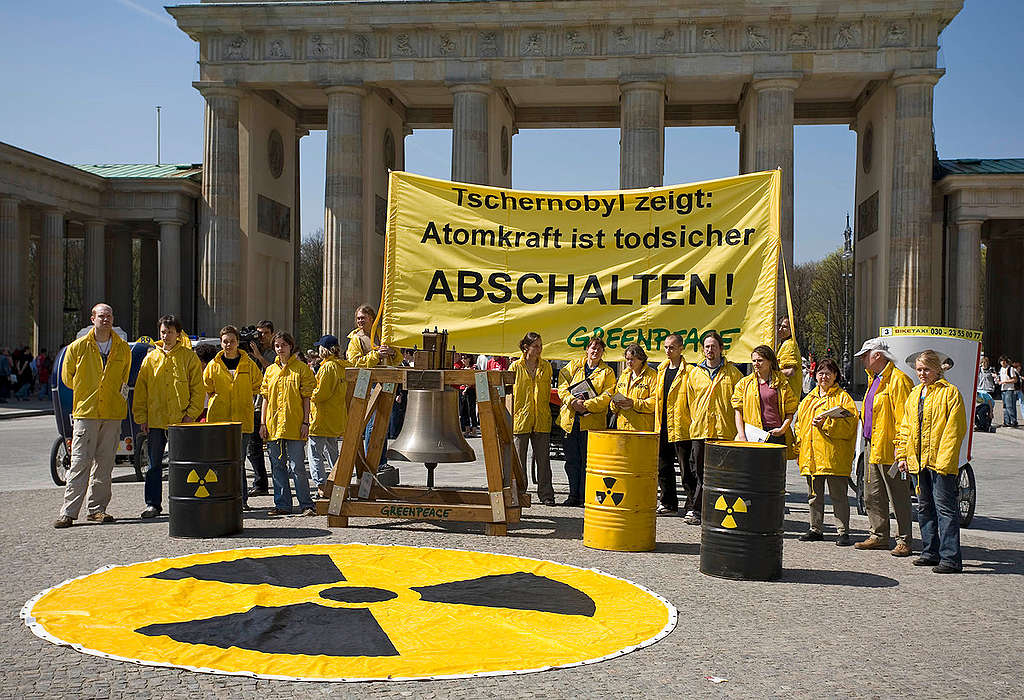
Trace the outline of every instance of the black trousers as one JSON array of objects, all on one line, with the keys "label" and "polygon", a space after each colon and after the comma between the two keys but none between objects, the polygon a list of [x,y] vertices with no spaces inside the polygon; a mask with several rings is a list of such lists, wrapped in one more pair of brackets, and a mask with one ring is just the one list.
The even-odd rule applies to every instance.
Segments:
[{"label": "black trousers", "polygon": [[[658,481],[660,494],[659,501],[661,505],[672,510],[678,510],[678,500],[675,464],[679,464],[684,486],[687,487],[687,476],[690,471],[691,444],[689,440],[673,442],[667,441],[667,433],[663,428],[660,438],[658,474]],[[692,490],[692,486],[686,489],[687,494]]]},{"label": "black trousers", "polygon": [[[705,439],[692,439],[692,444],[689,474],[684,475],[684,484],[687,488],[687,498],[685,511],[693,511],[700,515],[702,511],[703,479],[705,451]],[[692,486],[692,490],[687,482],[688,478]]]}]

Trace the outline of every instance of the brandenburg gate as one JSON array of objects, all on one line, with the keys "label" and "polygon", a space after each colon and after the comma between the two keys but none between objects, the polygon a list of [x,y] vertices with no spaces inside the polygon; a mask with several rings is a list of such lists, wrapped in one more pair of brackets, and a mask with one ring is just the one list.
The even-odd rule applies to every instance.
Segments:
[{"label": "brandenburg gate", "polygon": [[[452,129],[452,180],[495,185],[511,185],[513,134],[525,128],[619,127],[621,188],[663,185],[665,126],[734,126],[739,135],[739,173],[782,168],[785,259],[793,259],[793,143],[796,124],[846,124],[857,132],[856,193],[858,331],[862,335],[880,324],[932,323],[943,316],[943,246],[932,245],[933,89],[943,72],[936,62],[939,34],[963,6],[962,0],[702,0],[346,1],[320,2],[235,0],[169,7],[179,27],[198,43],[200,79],[194,84],[207,101],[199,252],[199,326],[207,331],[248,318],[247,290],[279,279],[281,293],[291,295],[296,263],[297,201],[299,139],[311,130],[327,130],[323,328],[334,333],[349,329],[356,305],[380,298],[388,170],[404,168],[404,137],[419,128]],[[979,327],[978,304],[970,299],[956,313],[956,325]],[[967,241],[960,264],[968,273],[979,268],[979,241]]]}]

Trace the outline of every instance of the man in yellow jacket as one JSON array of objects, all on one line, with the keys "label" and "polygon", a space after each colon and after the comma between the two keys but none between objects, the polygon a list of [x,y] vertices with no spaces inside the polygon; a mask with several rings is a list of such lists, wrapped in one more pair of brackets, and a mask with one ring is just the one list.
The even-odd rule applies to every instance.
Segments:
[{"label": "man in yellow jacket", "polygon": [[168,425],[191,422],[198,417],[203,407],[205,392],[200,361],[181,333],[181,324],[174,315],[165,315],[159,319],[160,340],[144,359],[137,377],[133,402],[133,414],[135,421],[147,435],[147,447],[149,463],[145,476],[145,497],[146,507],[140,516],[148,519],[160,515],[162,508],[162,464]]},{"label": "man in yellow jacket", "polygon": [[794,397],[799,402],[802,391],[802,362],[799,348],[792,334],[791,324],[788,316],[781,316],[778,321],[778,348],[776,352],[778,364],[782,373],[786,377]]},{"label": "man in yellow jacket", "polygon": [[702,489],[705,447],[705,441],[709,439],[733,439],[737,433],[731,401],[736,384],[743,376],[739,369],[723,356],[723,338],[715,331],[708,331],[702,341],[704,360],[689,372],[687,378],[687,399],[691,418],[690,435],[692,442],[691,456],[696,482],[692,498],[688,492],[685,520],[688,524],[697,525],[701,524]]},{"label": "man in yellow jacket", "polygon": [[869,537],[853,546],[859,550],[889,550],[890,528],[889,515],[891,502],[897,524],[897,543],[890,553],[898,557],[910,556],[912,552],[911,492],[909,482],[904,475],[890,476],[889,471],[895,460],[895,443],[897,430],[902,422],[905,404],[913,385],[911,378],[896,368],[887,343],[879,337],[866,340],[855,357],[860,357],[867,373],[869,385],[861,413],[864,443],[864,495],[869,524]]},{"label": "man in yellow jacket", "polygon": [[658,515],[678,512],[678,500],[675,465],[677,461],[686,495],[686,504],[691,504],[697,481],[691,460],[690,419],[687,396],[687,378],[689,366],[683,358],[684,339],[678,334],[671,334],[664,341],[666,360],[659,365],[655,382],[654,430],[660,435],[659,460],[659,496]]},{"label": "man in yellow jacket", "polygon": [[85,335],[71,343],[65,351],[61,369],[61,381],[73,391],[71,463],[67,476],[63,504],[59,516],[54,523],[55,528],[69,528],[78,516],[88,488],[89,494],[87,521],[104,523],[113,522],[114,518],[105,512],[111,497],[111,476],[120,435],[120,425],[127,413],[128,380],[131,367],[131,352],[127,343],[113,332],[113,311],[109,305],[100,303],[93,307],[91,314],[93,328]]}]

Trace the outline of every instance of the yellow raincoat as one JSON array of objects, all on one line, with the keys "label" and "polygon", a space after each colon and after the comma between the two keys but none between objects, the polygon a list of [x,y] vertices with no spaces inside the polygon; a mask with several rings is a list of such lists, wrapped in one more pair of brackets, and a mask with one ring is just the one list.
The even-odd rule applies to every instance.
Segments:
[{"label": "yellow raincoat", "polygon": [[782,369],[787,369],[791,368],[795,370],[792,376],[786,378],[791,391],[799,403],[802,391],[802,362],[800,352],[794,338],[791,337],[783,341],[776,352],[778,364]]},{"label": "yellow raincoat", "polygon": [[735,365],[723,358],[723,365],[712,380],[708,371],[699,365],[691,368],[687,374],[687,399],[691,417],[690,434],[691,439],[722,439],[731,440],[737,436],[733,410],[731,402],[736,384],[742,379],[743,375]]},{"label": "yellow raincoat", "polygon": [[91,329],[88,333],[70,344],[64,354],[61,372],[61,381],[73,391],[72,417],[86,419],[123,420],[127,414],[127,402],[120,390],[128,381],[131,365],[131,350],[128,344],[115,333],[111,332],[112,339],[107,361],[105,365],[95,339],[95,329]]},{"label": "yellow raincoat", "polygon": [[239,350],[240,358],[234,376],[224,363],[222,350],[207,365],[203,373],[205,389],[210,396],[207,412],[207,422],[229,421],[242,423],[242,433],[252,433],[254,429],[254,397],[259,394],[263,376],[262,370],[246,351]]},{"label": "yellow raincoat", "polygon": [[[856,405],[848,393],[837,385],[833,385],[827,392],[823,393],[821,387],[817,387],[803,399],[798,408],[799,418],[797,432],[800,474],[804,476],[850,476],[855,449],[856,430],[858,423]],[[812,421],[818,414],[836,407],[843,407],[850,415],[846,417],[826,419],[820,428],[814,427]]]},{"label": "yellow raincoat", "polygon": [[635,377],[632,370],[627,367],[622,373],[614,390],[633,400],[634,404],[632,408],[626,409],[618,409],[611,403],[611,410],[617,414],[617,429],[632,431],[653,431],[655,420],[654,414],[657,390],[657,372],[648,366],[644,366],[639,378]]},{"label": "yellow raincoat", "polygon": [[[731,401],[733,408],[740,410],[744,421],[749,424],[764,430],[762,415],[758,378],[756,372],[741,379],[736,385]],[[771,372],[767,383],[777,391],[778,412],[784,421],[786,416],[795,413],[800,401],[792,392],[786,377],[780,372]],[[795,439],[791,424],[790,428],[784,434],[788,459],[796,459]]]},{"label": "yellow raincoat", "polygon": [[513,372],[515,376],[513,391],[513,405],[512,409],[513,427],[513,434],[550,433],[552,421],[550,405],[550,397],[552,370],[550,362],[540,358],[535,374],[531,377],[522,358],[512,361],[508,371]]},{"label": "yellow raincoat", "polygon": [[260,392],[261,396],[267,400],[267,408],[263,416],[268,432],[268,440],[302,440],[300,432],[304,417],[303,400],[311,397],[316,387],[316,378],[310,367],[293,354],[289,358],[286,364],[282,365],[280,357],[276,358],[274,363],[265,372]]},{"label": "yellow raincoat", "polygon": [[205,392],[200,360],[190,346],[179,341],[168,353],[163,350],[163,341],[156,341],[156,348],[148,353],[142,363],[136,381],[133,402],[133,417],[137,424],[147,423],[150,428],[165,429],[170,425],[181,422],[183,415],[194,420],[198,418],[203,408]]},{"label": "yellow raincoat", "polygon": [[[873,399],[872,428],[869,454],[867,460],[871,464],[890,465],[895,461],[895,443],[899,427],[903,419],[904,408],[907,398],[913,387],[913,381],[890,361],[880,374],[881,379]],[[875,379],[875,375],[868,371],[868,388]],[[862,419],[866,419],[866,412],[863,408],[861,414]]]},{"label": "yellow raincoat", "polygon": [[957,475],[959,471],[959,452],[967,430],[965,408],[959,390],[944,379],[939,379],[929,387],[924,399],[923,418],[919,429],[918,408],[923,385],[916,385],[908,396],[896,442],[895,459],[906,460],[911,473],[918,473],[922,466],[944,475]]},{"label": "yellow raincoat", "polygon": [[[616,382],[614,371],[602,360],[592,371],[590,379],[597,392],[597,396],[584,402],[587,413],[579,414],[580,431],[607,429],[607,411]],[[568,388],[586,378],[584,367],[586,360],[585,356],[570,362],[559,371],[558,393],[562,404],[559,416],[559,425],[567,433],[571,432],[576,412],[568,405],[573,398]]]},{"label": "yellow raincoat", "polygon": [[[682,358],[677,373],[670,386],[668,394],[668,406],[666,411],[667,437],[668,442],[677,442],[690,440],[690,417],[687,393],[687,376],[691,368]],[[662,417],[662,407],[664,399],[664,384],[670,361],[665,360],[658,367],[654,393],[655,400],[654,415],[654,431],[660,434]]]},{"label": "yellow raincoat", "polygon": [[[352,366],[368,368],[380,365],[382,361],[382,356],[378,350],[379,346],[371,343],[371,348],[368,352],[364,351],[360,336],[360,329],[357,328],[348,334],[349,342],[346,352],[346,359]],[[402,359],[401,354],[396,351],[395,356],[386,361],[391,366],[400,366]]]},{"label": "yellow raincoat", "polygon": [[347,413],[346,394],[347,386],[345,369],[351,366],[345,359],[330,357],[323,359],[316,375],[317,385],[311,396],[311,421],[309,435],[314,436],[337,438],[344,434],[347,423]]}]

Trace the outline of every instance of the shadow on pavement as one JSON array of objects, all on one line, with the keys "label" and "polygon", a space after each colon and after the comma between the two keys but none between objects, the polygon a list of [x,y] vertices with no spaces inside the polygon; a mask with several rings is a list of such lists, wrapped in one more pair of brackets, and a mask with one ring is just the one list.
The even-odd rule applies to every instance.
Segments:
[{"label": "shadow on pavement", "polygon": [[963,569],[964,573],[979,574],[1024,574],[1024,553],[1019,550],[1007,549],[994,549],[972,546],[962,546]]},{"label": "shadow on pavement", "polygon": [[782,579],[771,583],[794,583],[824,585],[835,585],[871,588],[894,587],[899,585],[899,581],[889,577],[865,572],[799,569],[785,568],[783,572]]},{"label": "shadow on pavement", "polygon": [[302,538],[312,538],[328,536],[332,534],[332,530],[319,528],[305,527],[280,527],[276,528],[264,527],[245,527],[242,532],[234,536],[238,538],[271,539]]},{"label": "shadow on pavement", "polygon": [[1020,533],[1024,532],[1024,519],[991,517],[981,516],[976,515],[971,522],[970,527],[965,529],[972,531],[992,531],[997,532]]},{"label": "shadow on pavement", "polygon": [[699,555],[700,549],[700,543],[666,542],[657,541],[653,553],[693,555]]}]

